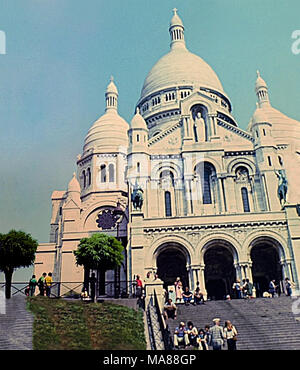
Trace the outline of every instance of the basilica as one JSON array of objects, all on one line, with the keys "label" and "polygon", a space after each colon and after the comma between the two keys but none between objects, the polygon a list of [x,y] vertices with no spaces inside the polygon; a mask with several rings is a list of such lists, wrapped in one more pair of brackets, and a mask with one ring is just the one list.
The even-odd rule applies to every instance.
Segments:
[{"label": "basilica", "polygon": [[104,113],[90,128],[84,140],[82,153],[77,157],[77,169],[66,190],[53,192],[49,243],[40,244],[36,255],[35,274],[52,271],[56,282],[83,282],[83,269],[75,263],[74,251],[82,238],[101,232],[117,237],[124,244],[124,262],[119,269],[98,274],[100,292],[105,293],[110,281],[118,282],[131,281],[139,274],[143,279],[148,272],[158,275],[166,287],[173,284],[178,276],[192,290],[198,284],[206,296],[212,299],[221,299],[232,292],[233,281],[247,278],[253,282],[258,298],[268,287],[269,281],[274,279],[283,288],[282,283],[287,276],[293,283],[296,291],[299,287],[300,261],[300,122],[290,118],[272,106],[268,86],[258,71],[252,100],[257,104],[246,131],[241,129],[233,114],[231,102],[214,70],[200,57],[190,52],[186,46],[183,23],[175,8],[169,25],[170,50],[158,60],[145,78],[132,120],[129,124],[118,113],[118,89],[112,77],[105,92],[106,109]]}]

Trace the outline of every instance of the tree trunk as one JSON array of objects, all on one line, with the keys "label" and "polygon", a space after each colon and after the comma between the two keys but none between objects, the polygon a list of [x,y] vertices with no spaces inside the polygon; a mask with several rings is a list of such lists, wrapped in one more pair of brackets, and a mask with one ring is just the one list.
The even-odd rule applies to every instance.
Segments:
[{"label": "tree trunk", "polygon": [[89,281],[90,273],[90,269],[86,267],[84,267],[84,288],[86,288],[89,295]]},{"label": "tree trunk", "polygon": [[9,268],[4,271],[5,277],[5,283],[6,281],[5,288],[5,293],[6,299],[10,299],[11,297],[11,285],[12,281],[13,269]]}]

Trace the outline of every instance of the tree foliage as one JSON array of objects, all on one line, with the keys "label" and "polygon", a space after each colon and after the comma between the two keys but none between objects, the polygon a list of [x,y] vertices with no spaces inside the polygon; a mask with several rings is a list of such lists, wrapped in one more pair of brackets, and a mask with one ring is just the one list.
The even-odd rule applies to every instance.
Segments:
[{"label": "tree foliage", "polygon": [[81,239],[77,249],[74,253],[76,260],[77,265],[81,265],[88,269],[95,269],[110,270],[116,267],[121,265],[124,257],[122,253],[123,249],[124,249],[120,241],[118,241],[115,237],[109,236],[105,234],[97,233],[88,238]]},{"label": "tree foliage", "polygon": [[35,254],[39,243],[28,234],[22,231],[12,230],[6,234],[0,234],[0,270],[4,272],[6,281],[6,298],[10,298],[11,294],[11,284],[13,272],[15,268],[28,267],[34,263],[35,258]]}]

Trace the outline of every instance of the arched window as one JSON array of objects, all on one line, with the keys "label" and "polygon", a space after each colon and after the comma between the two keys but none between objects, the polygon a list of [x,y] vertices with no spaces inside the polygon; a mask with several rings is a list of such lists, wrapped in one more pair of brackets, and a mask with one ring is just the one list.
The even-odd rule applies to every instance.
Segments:
[{"label": "arched window", "polygon": [[83,188],[87,187],[86,186],[86,174],[85,169],[82,174],[83,178]]},{"label": "arched window", "polygon": [[91,185],[91,171],[89,167],[87,170],[87,181],[88,185]]},{"label": "arched window", "polygon": [[204,165],[203,180],[203,190],[202,188],[203,194],[203,204],[212,204],[212,197],[211,192],[212,188],[211,183],[212,179],[211,179],[213,172],[212,166],[209,163],[205,163]]},{"label": "arched window", "polygon": [[168,217],[172,216],[171,198],[171,193],[169,191],[165,191],[165,216]]},{"label": "arched window", "polygon": [[137,162],[137,173],[140,173],[140,162]]},{"label": "arched window", "polygon": [[101,164],[100,171],[100,180],[102,183],[106,182],[106,166],[104,163],[102,166]]},{"label": "arched window", "polygon": [[114,166],[113,164],[109,164],[108,170],[109,174],[109,182],[114,182],[115,180]]},{"label": "arched window", "polygon": [[174,177],[173,173],[169,170],[163,170],[160,174],[160,183],[162,187],[162,188],[166,189],[172,187],[174,187]]},{"label": "arched window", "polygon": [[248,192],[247,188],[243,187],[241,190],[242,200],[244,212],[250,212],[250,207],[249,203]]}]

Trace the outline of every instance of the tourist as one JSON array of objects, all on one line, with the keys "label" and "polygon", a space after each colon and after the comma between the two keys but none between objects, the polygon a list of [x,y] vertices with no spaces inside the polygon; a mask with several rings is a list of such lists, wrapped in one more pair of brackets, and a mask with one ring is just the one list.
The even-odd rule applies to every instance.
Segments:
[{"label": "tourist", "polygon": [[51,287],[53,282],[52,278],[52,274],[53,273],[49,272],[47,277],[45,277],[45,283],[46,293],[47,297],[50,297],[51,293]]},{"label": "tourist", "polygon": [[35,290],[38,283],[36,279],[36,276],[34,275],[32,275],[32,277],[29,282],[29,294],[30,296],[34,296]]},{"label": "tourist", "polygon": [[197,347],[197,343],[198,331],[196,327],[195,327],[191,321],[190,320],[187,324],[187,332],[190,344],[191,345],[194,347]]},{"label": "tourist", "polygon": [[137,275],[136,280],[136,296],[137,298],[141,298],[142,296],[143,284],[142,280],[141,280],[139,275]]},{"label": "tourist", "polygon": [[84,302],[84,300],[88,300],[89,298],[87,290],[88,289],[84,287],[81,293],[81,298]]},{"label": "tourist", "polygon": [[183,343],[184,347],[188,346],[189,344],[189,340],[186,327],[184,322],[180,322],[180,323],[179,327],[176,327],[174,334],[174,344],[175,348],[178,348],[179,344],[182,343]]},{"label": "tourist", "polygon": [[185,305],[189,305],[189,303],[191,303],[193,296],[192,292],[190,291],[188,287],[186,287],[184,293],[182,295]]},{"label": "tourist", "polygon": [[204,331],[205,333],[205,337],[207,345],[209,345],[210,341],[210,327],[209,325],[205,325]]},{"label": "tourist", "polygon": [[210,349],[208,347],[207,341],[208,337],[206,332],[203,329],[199,329],[197,338],[198,348],[200,350],[206,350]]},{"label": "tourist", "polygon": [[250,281],[247,279],[243,279],[242,282],[243,280],[242,289],[242,295],[244,299],[248,299],[249,297],[249,288],[247,280]]},{"label": "tourist", "polygon": [[286,277],[285,280],[285,284],[286,294],[287,296],[291,296],[292,294],[292,284],[288,277]]},{"label": "tourist", "polygon": [[89,277],[90,291],[90,296],[93,303],[95,301],[96,291],[96,285],[97,279],[94,272],[93,272],[90,278]]},{"label": "tourist", "polygon": [[199,286],[198,285],[194,293],[194,304],[200,305],[198,304],[204,304],[204,298],[203,294],[200,290]]},{"label": "tourist", "polygon": [[276,291],[276,289],[275,280],[271,280],[269,284],[269,293],[271,294],[272,298],[274,298]]},{"label": "tourist", "polygon": [[212,346],[213,350],[221,350],[223,345],[224,345],[224,336],[223,329],[220,325],[220,320],[219,318],[215,318],[214,320],[213,318],[214,326],[210,328],[209,333],[210,331],[210,345]]},{"label": "tourist", "polygon": [[235,283],[234,283],[232,288],[233,288],[235,294],[235,298],[238,299],[242,298],[241,293],[241,289],[240,280],[237,279]]},{"label": "tourist", "polygon": [[176,295],[174,286],[168,286],[168,297],[170,300],[171,298],[174,303],[176,300]]},{"label": "tourist", "polygon": [[224,332],[224,336],[227,341],[228,350],[236,350],[237,348],[236,349],[237,333],[238,335],[236,328],[232,325],[231,321],[227,320],[225,323]]},{"label": "tourist", "polygon": [[182,299],[182,283],[179,276],[178,278],[177,276],[177,278],[174,284],[175,285],[176,299],[176,304],[179,300],[180,303]]},{"label": "tourist", "polygon": [[249,280],[247,277],[246,281],[248,285],[248,296],[249,298],[253,298],[253,285]]},{"label": "tourist", "polygon": [[177,315],[177,308],[175,304],[170,297],[166,303],[165,302],[164,309],[164,315],[167,320],[169,318],[176,319]]},{"label": "tourist", "polygon": [[38,281],[38,285],[41,297],[42,296],[44,296],[45,292],[45,279],[47,275],[45,272],[44,272],[41,277],[40,277]]}]

